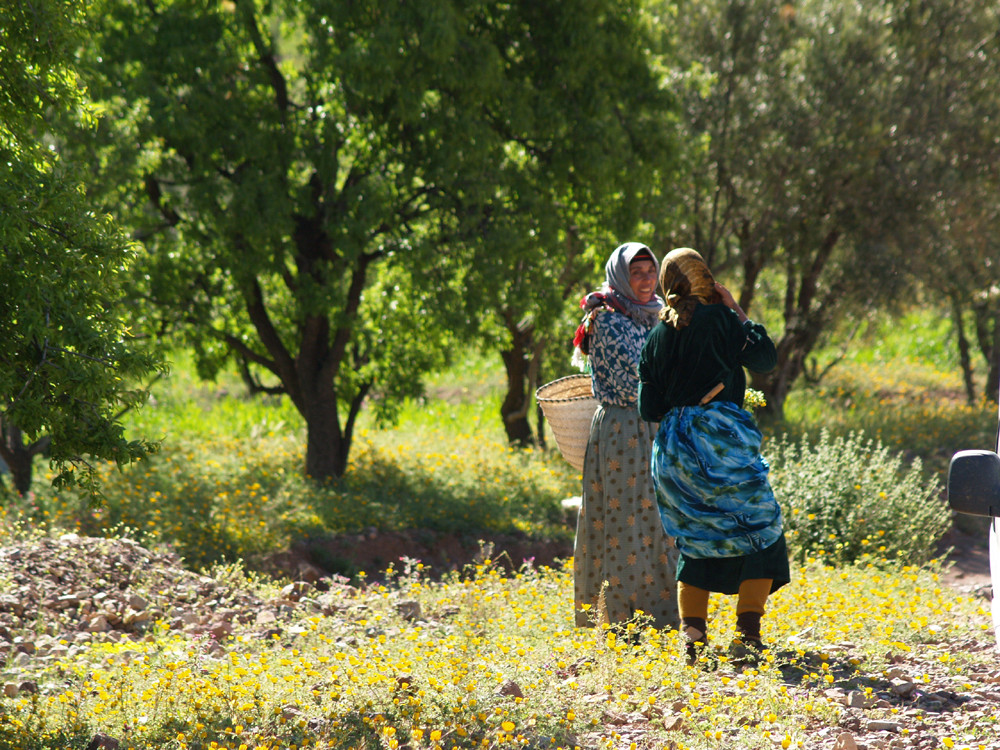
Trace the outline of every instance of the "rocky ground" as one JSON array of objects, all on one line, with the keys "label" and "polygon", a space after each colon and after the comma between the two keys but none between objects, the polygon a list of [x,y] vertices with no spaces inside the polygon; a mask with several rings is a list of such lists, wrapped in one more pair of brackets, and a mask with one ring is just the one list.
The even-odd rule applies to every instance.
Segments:
[{"label": "rocky ground", "polygon": [[[195,635],[211,635],[217,640],[233,633],[236,628],[276,623],[283,607],[294,606],[292,586],[285,595],[268,602],[216,579],[186,570],[175,555],[151,552],[129,539],[97,539],[68,534],[58,539],[41,539],[0,548],[0,663],[6,660],[11,667],[26,666],[34,659],[65,656],[91,641],[141,637],[150,623],[164,619],[171,628]],[[7,696],[25,687],[7,684],[3,687]]]},{"label": "rocky ground", "polygon": [[[177,631],[204,636],[222,650],[225,637],[235,632],[278,633],[304,611],[333,613],[344,606],[346,583],[326,575],[318,560],[344,560],[353,554],[352,566],[373,572],[403,555],[436,564],[439,571],[473,557],[479,540],[432,538],[426,535],[382,535],[372,532],[326,544],[323,549],[301,548],[270,560],[270,567],[294,580],[265,597],[234,586],[239,576],[213,578],[186,570],[177,556],[148,550],[128,539],[98,539],[67,535],[57,539],[41,539],[0,548],[0,665],[6,664],[2,689],[6,697],[40,690],[30,679],[36,665],[70,655],[94,641],[143,637],[148,623],[161,620]],[[942,664],[910,654],[900,658],[892,675],[887,675],[884,695],[867,697],[847,691],[829,696],[845,705],[841,727],[827,733],[815,747],[843,750],[886,748],[937,749],[941,731],[927,734],[928,719],[954,723],[956,738],[1000,714],[1000,658],[967,675],[968,688],[957,694]],[[986,601],[992,596],[987,554],[980,541],[952,535],[951,565],[944,575],[945,583]],[[514,537],[493,541],[514,566],[528,556],[545,565],[568,553],[566,541],[534,549]],[[872,707],[898,706],[898,720],[890,722],[869,721],[866,714]],[[986,643],[971,642],[950,644],[956,650],[987,650]],[[642,731],[627,722],[618,729],[624,738]],[[930,684],[910,679],[911,675],[931,675]],[[978,747],[1000,750],[999,738]]]}]

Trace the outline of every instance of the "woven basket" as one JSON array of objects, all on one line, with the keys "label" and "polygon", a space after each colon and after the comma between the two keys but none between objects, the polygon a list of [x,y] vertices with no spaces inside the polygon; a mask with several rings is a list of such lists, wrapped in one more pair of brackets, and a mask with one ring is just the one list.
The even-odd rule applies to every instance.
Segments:
[{"label": "woven basket", "polygon": [[539,387],[536,391],[536,398],[551,429],[561,454],[578,471],[583,471],[584,457],[590,432],[591,423],[598,403],[592,394],[590,375],[579,374],[561,378]]}]

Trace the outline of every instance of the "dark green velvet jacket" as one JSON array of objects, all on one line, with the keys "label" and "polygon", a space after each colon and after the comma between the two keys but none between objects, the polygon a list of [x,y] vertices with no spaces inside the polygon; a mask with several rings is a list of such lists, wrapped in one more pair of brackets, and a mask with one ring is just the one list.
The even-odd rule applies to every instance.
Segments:
[{"label": "dark green velvet jacket", "polygon": [[640,356],[638,406],[641,417],[646,421],[659,422],[670,409],[679,406],[697,405],[716,384],[723,383],[723,389],[713,400],[725,399],[743,407],[747,380],[743,367],[761,373],[771,371],[777,364],[776,350],[763,325],[749,321],[741,324],[736,313],[722,304],[700,304],[695,309],[688,327],[678,330],[663,322],[658,323],[649,334]]}]

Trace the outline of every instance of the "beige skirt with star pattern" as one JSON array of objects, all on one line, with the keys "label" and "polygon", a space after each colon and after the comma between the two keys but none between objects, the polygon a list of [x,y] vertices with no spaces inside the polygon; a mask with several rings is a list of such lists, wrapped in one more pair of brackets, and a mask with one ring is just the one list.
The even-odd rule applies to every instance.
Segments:
[{"label": "beige skirt with star pattern", "polygon": [[574,576],[575,622],[578,627],[627,622],[641,611],[652,618],[652,624],[660,629],[678,626],[676,567],[678,552],[671,538],[664,533],[656,503],[650,469],[651,446],[656,426],[641,419],[635,407],[600,406],[594,416],[584,462],[582,503],[577,522],[574,557]]}]

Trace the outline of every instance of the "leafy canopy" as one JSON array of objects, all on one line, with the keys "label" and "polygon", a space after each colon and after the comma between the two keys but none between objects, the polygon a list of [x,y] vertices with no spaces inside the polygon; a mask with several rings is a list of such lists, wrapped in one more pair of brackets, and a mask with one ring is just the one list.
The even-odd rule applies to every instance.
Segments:
[{"label": "leafy canopy", "polygon": [[[356,413],[366,398],[388,414],[399,397],[419,391],[421,373],[440,362],[481,320],[515,262],[545,265],[567,220],[588,218],[613,190],[627,192],[629,180],[607,178],[622,169],[626,145],[644,140],[639,117],[613,105],[623,79],[650,95],[650,110],[659,101],[630,25],[633,2],[574,0],[549,9],[527,1],[514,3],[262,2],[250,0],[212,5],[175,0],[144,4],[104,0],[94,18],[91,84],[106,105],[135,118],[134,134],[114,155],[136,210],[127,220],[145,240],[137,293],[161,321],[197,351],[206,375],[233,354],[294,403],[308,424],[306,470],[315,477],[337,476],[345,469]],[[547,295],[552,275],[537,277],[526,296]]]}]

